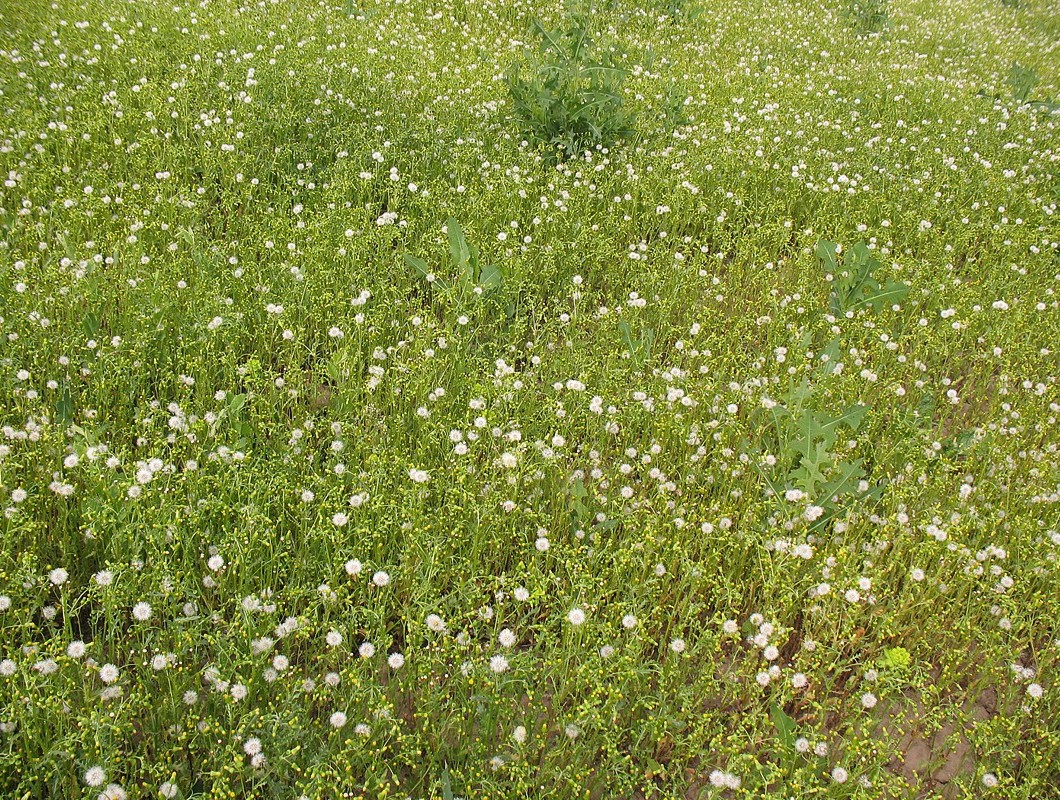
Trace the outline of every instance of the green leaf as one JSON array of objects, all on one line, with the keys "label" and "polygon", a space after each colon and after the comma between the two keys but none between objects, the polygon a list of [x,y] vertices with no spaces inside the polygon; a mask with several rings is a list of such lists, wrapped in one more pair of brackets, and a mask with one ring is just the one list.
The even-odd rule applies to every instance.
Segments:
[{"label": "green leaf", "polygon": [[826,374],[832,374],[835,370],[841,358],[842,349],[840,338],[837,336],[832,339],[822,350],[819,356],[827,356],[827,360],[822,361],[822,371]]},{"label": "green leaf", "polygon": [[856,493],[858,484],[864,477],[863,462],[860,458],[851,462],[841,461],[835,464],[835,473],[820,490],[819,500],[823,503],[830,503],[842,497]]},{"label": "green leaf", "polygon": [[824,240],[819,240],[816,247],[816,254],[822,265],[825,272],[835,275],[838,270],[836,258],[837,244]]},{"label": "green leaf", "polygon": [[797,726],[796,721],[784,711],[777,702],[772,702],[770,708],[772,720],[780,736],[782,745],[786,749],[794,749],[795,737]]},{"label": "green leaf", "polygon": [[504,280],[503,271],[499,265],[490,265],[482,266],[479,277],[479,285],[486,291],[501,288]]},{"label": "green leaf", "polygon": [[800,414],[794,425],[794,437],[789,446],[794,454],[801,458],[813,458],[817,443],[829,438],[828,432],[820,425],[816,415],[808,409]]},{"label": "green leaf", "polygon": [[800,461],[801,466],[791,472],[790,477],[797,482],[810,497],[817,497],[819,493],[817,488],[818,484],[825,482],[826,478],[824,471],[831,462],[831,456],[823,442],[818,442],[807,455],[803,456]]},{"label": "green leaf", "polygon": [[635,355],[636,347],[632,337],[631,327],[627,321],[621,321],[618,325],[621,339],[626,346],[631,356]]},{"label": "green leaf", "polygon": [[247,396],[244,392],[230,397],[228,404],[228,412],[233,415],[239,412],[245,405],[247,401]]},{"label": "green leaf", "polygon": [[430,271],[426,263],[423,260],[405,253],[403,257],[407,264],[424,278],[426,278]]},{"label": "green leaf", "polygon": [[838,415],[833,417],[826,414],[817,415],[820,429],[834,441],[837,434],[836,430],[840,425],[844,425],[856,432],[868,411],[868,406],[857,404],[853,404],[845,409]]},{"label": "green leaf", "polygon": [[871,304],[875,311],[879,312],[885,308],[898,304],[909,294],[911,287],[906,283],[892,280],[888,280],[886,284],[878,291],[874,293],[867,298],[867,302]]},{"label": "green leaf", "polygon": [[427,279],[431,272],[427,264],[423,260],[408,254],[403,254],[403,258],[410,267],[429,283],[443,291],[449,291],[449,284],[443,279],[437,276],[433,276],[433,281]]},{"label": "green leaf", "polygon": [[879,662],[883,667],[899,670],[907,669],[912,663],[912,659],[911,655],[907,649],[903,647],[893,647],[885,650]]},{"label": "green leaf", "polygon": [[471,258],[471,252],[460,224],[453,216],[447,220],[446,226],[452,263],[458,274],[466,272]]},{"label": "green leaf", "polygon": [[650,360],[652,347],[654,340],[654,330],[649,327],[644,330],[641,338],[640,347],[642,351],[640,361],[643,363]]},{"label": "green leaf", "polygon": [[58,421],[64,427],[72,421],[74,414],[74,406],[69,388],[64,388],[62,394],[55,407]]},{"label": "green leaf", "polygon": [[100,330],[101,324],[100,318],[96,313],[89,312],[82,321],[82,328],[87,336],[91,338],[96,336]]}]

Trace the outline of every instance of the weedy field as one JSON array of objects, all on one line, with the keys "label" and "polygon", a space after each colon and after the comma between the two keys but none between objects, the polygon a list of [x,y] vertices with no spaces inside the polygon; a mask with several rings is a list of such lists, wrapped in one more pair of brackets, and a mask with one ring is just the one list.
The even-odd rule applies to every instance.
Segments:
[{"label": "weedy field", "polygon": [[1060,433],[1060,10],[1052,0],[610,0],[558,2],[25,0],[0,7],[0,798],[591,798],[1060,798]]}]

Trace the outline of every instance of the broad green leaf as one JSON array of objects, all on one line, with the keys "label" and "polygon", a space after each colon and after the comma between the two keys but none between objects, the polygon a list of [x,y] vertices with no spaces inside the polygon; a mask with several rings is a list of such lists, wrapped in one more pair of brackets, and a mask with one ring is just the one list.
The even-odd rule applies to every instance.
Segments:
[{"label": "broad green leaf", "polygon": [[822,265],[825,272],[835,275],[838,269],[836,258],[837,244],[823,240],[817,242],[816,250],[816,254]]},{"label": "broad green leaf", "polygon": [[785,712],[778,703],[773,701],[770,706],[770,712],[773,723],[777,730],[782,748],[786,751],[793,752],[795,743],[796,736],[797,724],[794,719]]},{"label": "broad green leaf", "polygon": [[503,271],[500,266],[491,264],[482,266],[479,277],[479,284],[484,290],[498,289],[502,286],[504,278]]},{"label": "broad green leaf", "polygon": [[82,321],[82,328],[87,336],[91,337],[95,337],[98,333],[100,329],[101,323],[99,316],[95,313],[89,312]]},{"label": "broad green leaf", "polygon": [[841,358],[842,349],[841,342],[839,337],[834,337],[822,350],[818,357],[827,356],[827,360],[822,361],[821,369],[826,374],[830,374],[834,372],[837,364]]},{"label": "broad green leaf", "polygon": [[878,312],[888,307],[901,303],[909,293],[911,288],[908,284],[899,281],[889,280],[881,289],[866,299],[873,307]]},{"label": "broad green leaf", "polygon": [[424,278],[430,273],[430,271],[427,265],[423,260],[408,254],[404,254],[403,257],[406,263]]},{"label": "broad green leaf", "polygon": [[467,269],[472,256],[460,224],[453,216],[447,220],[446,226],[452,262],[458,274],[463,274]]},{"label": "broad green leaf", "polygon": [[403,254],[403,258],[408,265],[430,284],[445,292],[449,291],[449,285],[447,281],[435,275],[433,276],[433,280],[428,280],[428,276],[432,274],[427,264],[423,260],[408,254]]},{"label": "broad green leaf", "polygon": [[62,394],[55,407],[57,418],[62,426],[68,425],[73,418],[74,414],[74,406],[69,388],[64,388]]}]

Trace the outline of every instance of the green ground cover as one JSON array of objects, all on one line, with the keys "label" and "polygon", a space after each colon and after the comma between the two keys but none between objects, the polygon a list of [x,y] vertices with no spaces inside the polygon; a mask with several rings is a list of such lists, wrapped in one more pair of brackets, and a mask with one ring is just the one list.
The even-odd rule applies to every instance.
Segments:
[{"label": "green ground cover", "polygon": [[0,797],[9,798],[1060,798],[1060,386],[1060,12],[1048,0],[832,1],[617,0],[577,5],[523,2],[28,1],[0,6]]}]

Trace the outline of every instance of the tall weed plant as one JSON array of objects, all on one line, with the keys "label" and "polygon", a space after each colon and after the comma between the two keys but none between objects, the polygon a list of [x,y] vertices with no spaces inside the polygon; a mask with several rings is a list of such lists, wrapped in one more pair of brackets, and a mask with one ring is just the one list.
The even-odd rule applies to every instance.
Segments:
[{"label": "tall weed plant", "polygon": [[533,21],[533,32],[538,44],[535,54],[512,67],[506,77],[514,115],[528,139],[547,148],[552,157],[563,160],[598,147],[608,147],[634,136],[636,115],[625,102],[622,89],[629,73],[617,64],[618,50],[608,38],[594,35],[592,6],[568,10],[560,27],[550,30],[539,20]]}]

